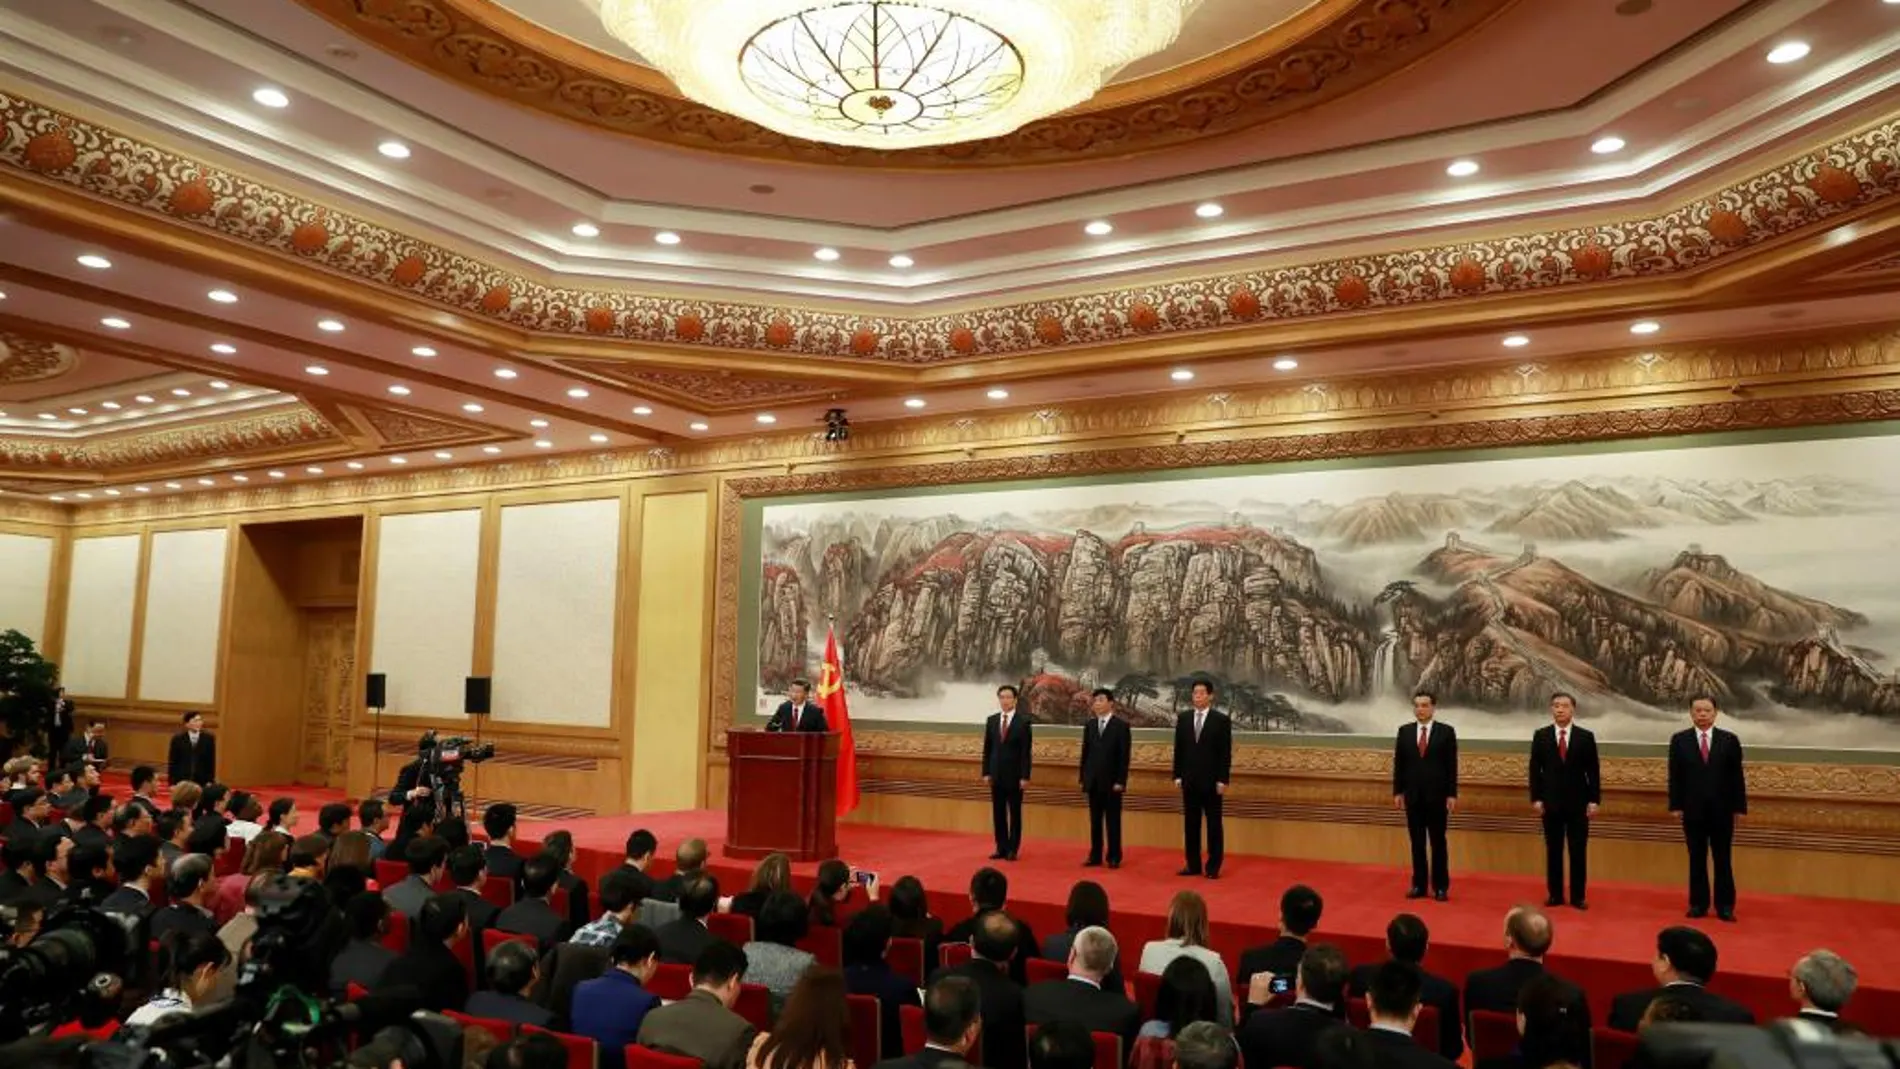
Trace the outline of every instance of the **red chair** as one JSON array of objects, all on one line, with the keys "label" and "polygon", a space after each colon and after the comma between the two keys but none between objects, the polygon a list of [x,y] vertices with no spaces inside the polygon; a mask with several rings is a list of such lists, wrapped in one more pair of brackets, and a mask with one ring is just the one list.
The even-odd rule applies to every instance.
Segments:
[{"label": "red chair", "polygon": [[847,1003],[852,1057],[856,1066],[873,1066],[883,1060],[881,1004],[875,996],[847,994]]},{"label": "red chair", "polygon": [[240,872],[246,845],[240,840],[232,839],[227,841],[226,845],[214,861],[214,873],[218,878],[234,875]]},{"label": "red chair", "polygon": [[401,861],[385,859],[379,859],[373,863],[374,877],[383,888],[391,887],[400,882],[408,875],[407,865]]},{"label": "red chair", "polygon": [[538,944],[535,937],[526,934],[507,932],[498,929],[490,928],[482,930],[481,941],[484,964],[496,947],[508,942],[517,942],[527,946],[538,953]]},{"label": "red chair", "polygon": [[808,930],[807,934],[795,944],[797,948],[812,953],[818,965],[830,968],[842,968],[842,932],[839,928],[816,927]]},{"label": "red chair", "polygon": [[887,963],[896,973],[910,980],[918,987],[924,987],[926,980],[924,961],[924,945],[922,939],[897,937],[891,940],[887,954]]},{"label": "red chair", "polygon": [[1639,1047],[1639,1037],[1633,1034],[1605,1028],[1592,1028],[1591,1032],[1592,1054],[1592,1064],[1600,1069],[1619,1069],[1635,1058]]},{"label": "red chair", "polygon": [[647,990],[667,1001],[677,1001],[685,998],[692,990],[691,967],[683,964],[671,963],[662,963],[657,966],[655,973],[645,986]]},{"label": "red chair", "polygon": [[1470,1042],[1474,1064],[1479,1061],[1508,1057],[1518,1044],[1519,1038],[1515,1015],[1489,1010],[1477,1009],[1470,1012]]},{"label": "red chair", "polygon": [[469,1016],[449,1009],[444,1015],[459,1023],[465,1028],[479,1028],[493,1035],[500,1044],[507,1044],[513,1039],[514,1029],[513,1023],[494,1019]]},{"label": "red chair", "polygon": [[492,904],[498,909],[505,909],[514,904],[515,897],[513,881],[508,877],[492,875],[485,876],[481,894],[483,899]]},{"label": "red chair", "polygon": [[369,992],[367,988],[355,982],[351,981],[346,984],[345,997],[347,1002],[355,1002],[367,996]]},{"label": "red chair", "polygon": [[662,1052],[636,1044],[630,1044],[625,1049],[625,1069],[703,1069],[704,1063],[699,1059]]},{"label": "red chair", "polygon": [[457,961],[462,965],[466,979],[468,991],[472,993],[479,985],[479,980],[485,971],[476,963],[474,941],[470,938],[465,937],[458,940],[452,945],[451,950]]},{"label": "red chair", "polygon": [[955,967],[971,960],[974,955],[972,946],[967,943],[945,943],[940,946],[939,951],[940,965],[945,968]]},{"label": "red chair", "polygon": [[1122,1053],[1122,1038],[1114,1033],[1092,1032],[1095,1054],[1093,1069],[1122,1069],[1123,1064]]},{"label": "red chair", "polygon": [[739,995],[735,1003],[734,1011],[761,1032],[769,1032],[772,1022],[772,1014],[769,990],[762,985],[746,983],[742,983]]},{"label": "red chair", "polygon": [[[927,1042],[927,1034],[922,1006],[901,1005],[899,1011],[902,1045],[906,1055],[915,1054],[923,1050]],[[1029,1033],[1033,1039],[1033,1027]]]},{"label": "red chair", "polygon": [[1415,1040],[1422,1045],[1434,1051],[1438,1050],[1440,1039],[1439,1009],[1432,1006],[1422,1006],[1414,1023],[1412,1033]]},{"label": "red chair", "polygon": [[550,906],[558,916],[565,917],[569,916],[570,911],[569,894],[567,889],[558,885],[552,889],[549,899]]},{"label": "red chair", "polygon": [[552,1036],[561,1043],[567,1055],[567,1069],[596,1069],[597,1059],[597,1044],[590,1038],[556,1032],[530,1025],[522,1025],[522,1034],[535,1033],[544,1033]]},{"label": "red chair", "polygon": [[[1024,962],[1027,981],[1031,984],[1053,980],[1062,980],[1068,976],[1066,963],[1040,958],[1029,958]],[[1150,1015],[1143,1020],[1149,1019]]]},{"label": "red chair", "polygon": [[1133,976],[1133,988],[1136,1001],[1141,1010],[1143,1021],[1155,1019],[1162,978],[1159,974],[1137,971]]},{"label": "red chair", "polygon": [[388,925],[381,944],[397,954],[405,953],[409,943],[409,921],[406,914],[392,909],[388,917]]},{"label": "red chair", "polygon": [[743,914],[725,913],[714,912],[705,918],[709,931],[717,937],[736,946],[743,946],[752,940],[753,932],[752,918]]}]

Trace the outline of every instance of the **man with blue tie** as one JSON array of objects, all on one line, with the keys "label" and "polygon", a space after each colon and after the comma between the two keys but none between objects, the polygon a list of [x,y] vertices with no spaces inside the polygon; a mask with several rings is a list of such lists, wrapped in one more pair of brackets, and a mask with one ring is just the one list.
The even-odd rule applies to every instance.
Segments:
[{"label": "man with blue tie", "polygon": [[810,688],[808,680],[800,678],[792,681],[789,687],[789,700],[781,703],[766,727],[767,732],[824,732],[829,729],[823,708],[808,699]]},{"label": "man with blue tie", "polygon": [[1018,692],[1016,686],[1005,684],[996,691],[1000,710],[987,718],[983,747],[983,780],[990,787],[995,845],[991,860],[1016,860],[1021,842],[1023,790],[1031,778],[1033,735],[1029,718],[1017,712]]}]

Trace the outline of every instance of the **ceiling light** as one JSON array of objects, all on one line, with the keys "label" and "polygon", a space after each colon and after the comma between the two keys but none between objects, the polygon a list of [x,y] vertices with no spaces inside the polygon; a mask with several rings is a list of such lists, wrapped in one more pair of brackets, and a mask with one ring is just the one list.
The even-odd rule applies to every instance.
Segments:
[{"label": "ceiling light", "polygon": [[222,355],[234,355],[238,351],[236,347],[227,343],[215,343],[210,347],[213,352]]},{"label": "ceiling light", "polygon": [[329,370],[325,367],[318,365],[310,365],[304,369],[307,374],[315,376],[325,376],[329,374]]},{"label": "ceiling light", "polygon": [[478,403],[471,402],[465,403],[461,406],[464,411],[471,413],[480,413],[485,411],[484,406]]},{"label": "ceiling light", "polygon": [[593,224],[582,222],[574,225],[570,230],[575,236],[583,238],[594,238],[599,236],[600,232],[599,228]]},{"label": "ceiling light", "polygon": [[529,425],[533,428],[541,429],[549,426],[549,420],[537,418],[529,420]]},{"label": "ceiling light", "polygon": [[1001,400],[1008,399],[1010,395],[1008,389],[998,388],[992,388],[987,391],[986,396],[992,400]]},{"label": "ceiling light", "polygon": [[399,456],[389,457],[389,463],[393,465],[403,465],[407,463],[407,458]]},{"label": "ceiling light", "polygon": [[398,141],[386,140],[377,145],[380,154],[390,159],[403,160],[410,158],[412,152],[408,146]]},{"label": "ceiling light", "polygon": [[79,492],[72,495],[79,499],[90,500],[92,496],[89,492]]},{"label": "ceiling light", "polygon": [[899,269],[906,269],[914,266],[915,261],[911,256],[899,253],[890,257],[888,262],[891,267]]},{"label": "ceiling light", "polygon": [[1447,168],[1447,174],[1453,177],[1467,177],[1478,174],[1481,168],[1476,161],[1468,160],[1459,160],[1451,163]]},{"label": "ceiling light", "polygon": [[68,413],[75,415],[88,415],[88,409],[81,407],[72,407],[68,409]]},{"label": "ceiling light", "polygon": [[218,390],[226,390],[230,388],[229,383],[221,380],[213,380],[207,383],[211,389]]},{"label": "ceiling light", "polygon": [[107,401],[102,403],[100,407],[106,410],[117,411],[122,407],[119,403],[112,401]]},{"label": "ceiling light", "polygon": [[217,303],[226,304],[232,304],[238,301],[237,295],[227,290],[218,289],[210,291],[207,295],[209,299]]},{"label": "ceiling light", "polygon": [[1502,340],[1502,344],[1508,348],[1520,348],[1530,345],[1530,339],[1527,335],[1519,334],[1507,335]]},{"label": "ceiling light", "polygon": [[1591,151],[1596,154],[1601,155],[1613,154],[1622,151],[1626,146],[1626,141],[1622,138],[1614,136],[1605,136],[1595,141],[1591,146]]},{"label": "ceiling light", "polygon": [[495,377],[506,380],[511,380],[518,377],[518,372],[510,368],[503,367],[495,369],[494,374]]},{"label": "ceiling light", "polygon": [[286,108],[290,102],[288,96],[279,89],[268,87],[256,89],[252,95],[252,99],[259,105],[275,109]]},{"label": "ceiling light", "polygon": [[417,346],[412,348],[412,354],[421,358],[434,358],[437,354],[437,350],[428,346]]},{"label": "ceiling light", "polygon": [[582,387],[571,387],[566,392],[568,397],[575,399],[584,399],[590,396],[589,391]]},{"label": "ceiling light", "polygon": [[1173,381],[1182,382],[1192,381],[1195,377],[1195,373],[1191,370],[1183,368],[1184,369],[1176,369],[1170,372],[1170,377]]},{"label": "ceiling light", "polygon": [[663,245],[672,246],[680,244],[682,240],[680,235],[675,232],[669,231],[660,231],[654,234],[654,240],[658,243]]},{"label": "ceiling light", "polygon": [[43,412],[37,414],[37,418],[44,420],[56,420],[59,418],[57,414],[51,413]]},{"label": "ceiling light", "polygon": [[138,485],[133,488],[135,493],[150,493],[150,486]]},{"label": "ceiling light", "polygon": [[364,466],[360,461],[350,461],[346,463],[346,468],[353,470],[362,470]]},{"label": "ceiling light", "polygon": [[49,499],[56,502],[64,502],[65,497],[61,495],[56,494],[50,495]]},{"label": "ceiling light", "polygon": [[1289,357],[1284,357],[1274,360],[1271,366],[1277,371],[1288,371],[1296,369],[1299,365],[1297,359]]},{"label": "ceiling light", "polygon": [[149,395],[141,394],[134,397],[135,402],[143,404],[151,404],[155,402],[155,398]]},{"label": "ceiling light", "polygon": [[1633,323],[1629,329],[1632,334],[1641,335],[1648,335],[1656,333],[1661,330],[1661,325],[1655,321],[1646,320]]},{"label": "ceiling light", "polygon": [[1810,46],[1806,43],[1801,41],[1789,41],[1780,44],[1773,48],[1766,56],[1767,61],[1773,64],[1781,65],[1796,62],[1808,56],[1811,50]]},{"label": "ceiling light", "polygon": [[1000,136],[1092,98],[1115,72],[1172,44],[1193,4],[1190,0],[1017,0],[945,0],[840,4],[825,0],[761,3],[750,0],[606,0],[598,5],[604,28],[665,74],[688,99],[798,139],[882,149],[906,149]]},{"label": "ceiling light", "polygon": [[203,486],[211,486],[215,485],[215,480],[210,478],[200,478],[196,480],[198,485]]},{"label": "ceiling light", "polygon": [[493,445],[483,446],[483,452],[486,454],[497,454],[501,452],[501,447]]},{"label": "ceiling light", "polygon": [[704,422],[696,421],[689,424],[689,429],[699,432],[703,432],[709,430],[709,425]]},{"label": "ceiling light", "polygon": [[121,491],[117,489],[104,489],[104,494],[109,497],[114,497],[121,496]]},{"label": "ceiling light", "polygon": [[340,321],[333,319],[323,319],[316,324],[320,330],[330,333],[337,333],[345,330],[345,325]]},{"label": "ceiling light", "polygon": [[923,409],[926,405],[926,401],[921,398],[907,398],[903,403],[906,408],[913,409]]},{"label": "ceiling light", "polygon": [[552,448],[553,444],[550,440],[544,439],[539,439],[532,442],[536,448],[545,449]]},{"label": "ceiling light", "polygon": [[112,267],[111,261],[103,256],[95,254],[85,254],[77,257],[77,261],[80,265],[91,269],[100,270],[108,269]]},{"label": "ceiling light", "polygon": [[180,387],[170,389],[171,395],[179,397],[188,397],[192,394],[189,389]]},{"label": "ceiling light", "polygon": [[609,439],[608,435],[601,433],[594,433],[589,436],[589,441],[598,444],[605,444]]},{"label": "ceiling light", "polygon": [[653,413],[653,409],[645,405],[639,405],[632,409],[633,414],[640,416],[651,416]]},{"label": "ceiling light", "polygon": [[433,455],[436,459],[443,460],[447,460],[452,459],[453,455],[450,451],[436,451]]},{"label": "ceiling light", "polygon": [[1084,228],[1086,234],[1093,236],[1105,236],[1113,232],[1114,228],[1111,223],[1103,220],[1097,220],[1087,223]]},{"label": "ceiling light", "polygon": [[761,413],[755,416],[755,420],[759,423],[765,425],[775,424],[777,421],[777,417],[770,413]]},{"label": "ceiling light", "polygon": [[410,388],[404,385],[399,384],[395,384],[387,387],[387,392],[396,396],[408,396],[411,392]]},{"label": "ceiling light", "polygon": [[168,489],[176,490],[182,488],[182,484],[178,482],[167,482],[163,485]]},{"label": "ceiling light", "polygon": [[233,474],[231,477],[234,482],[243,483],[248,481],[248,476],[241,474]]},{"label": "ceiling light", "polygon": [[119,317],[106,317],[101,320],[101,324],[106,327],[111,329],[120,330],[129,329],[131,325],[129,321]]},{"label": "ceiling light", "polygon": [[840,258],[840,254],[838,250],[828,247],[820,247],[814,251],[813,256],[820,261],[831,262],[835,261]]},{"label": "ceiling light", "polygon": [[286,473],[281,470],[272,470],[267,472],[267,477],[274,479],[281,479],[286,478]]},{"label": "ceiling light", "polygon": [[1199,217],[1205,219],[1218,218],[1224,214],[1224,208],[1219,203],[1207,202],[1197,206],[1194,213]]}]

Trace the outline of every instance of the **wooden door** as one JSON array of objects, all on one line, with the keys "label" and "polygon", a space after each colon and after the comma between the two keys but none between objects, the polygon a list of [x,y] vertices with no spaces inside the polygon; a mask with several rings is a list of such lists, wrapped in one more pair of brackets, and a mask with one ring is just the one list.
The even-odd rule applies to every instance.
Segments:
[{"label": "wooden door", "polygon": [[298,783],[344,788],[357,676],[355,658],[355,609],[351,609],[305,610],[305,665],[302,707],[302,755],[298,777]]}]

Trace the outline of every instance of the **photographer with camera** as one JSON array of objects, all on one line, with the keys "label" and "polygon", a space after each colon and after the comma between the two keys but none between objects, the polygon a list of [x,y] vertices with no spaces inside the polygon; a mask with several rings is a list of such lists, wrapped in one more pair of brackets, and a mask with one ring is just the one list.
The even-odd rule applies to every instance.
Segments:
[{"label": "photographer with camera", "polygon": [[404,809],[406,818],[411,810],[429,810],[432,814],[431,823],[447,818],[465,816],[465,802],[461,787],[461,775],[465,765],[482,763],[495,755],[494,744],[475,745],[471,739],[457,736],[439,740],[434,731],[429,731],[418,740],[416,759],[401,769],[389,796],[390,803]]}]

